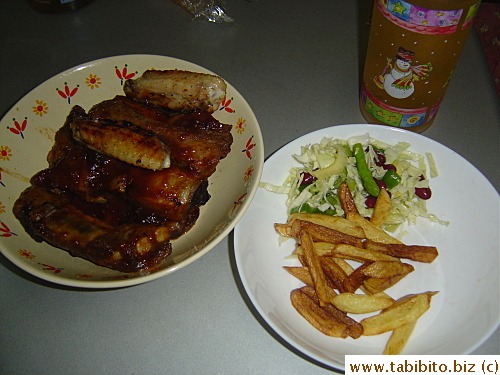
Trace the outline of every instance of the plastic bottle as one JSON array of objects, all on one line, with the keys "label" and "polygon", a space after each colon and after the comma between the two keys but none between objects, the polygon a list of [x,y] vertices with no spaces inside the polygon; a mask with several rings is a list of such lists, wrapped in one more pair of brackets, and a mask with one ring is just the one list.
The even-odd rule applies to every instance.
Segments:
[{"label": "plastic bottle", "polygon": [[369,40],[360,95],[360,110],[367,122],[405,128],[417,132],[423,132],[433,123],[466,40],[474,18],[481,2],[477,0],[374,0]]}]

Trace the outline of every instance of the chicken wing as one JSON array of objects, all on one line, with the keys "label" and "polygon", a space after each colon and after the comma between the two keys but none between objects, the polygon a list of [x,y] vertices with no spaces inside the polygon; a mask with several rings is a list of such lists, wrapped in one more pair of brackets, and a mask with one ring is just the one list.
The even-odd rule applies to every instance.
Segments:
[{"label": "chicken wing", "polygon": [[170,115],[155,108],[141,104],[122,96],[118,96],[113,99],[104,101],[92,107],[88,115],[94,119],[110,119],[114,121],[126,121],[154,133],[170,150],[171,162],[190,169],[206,177],[210,176],[215,170],[218,163],[230,152],[233,139],[231,132],[231,125],[223,124],[216,120],[213,116],[206,112],[195,112],[187,114],[181,114]]},{"label": "chicken wing", "polygon": [[139,78],[132,80],[127,80],[124,85],[124,91],[126,95],[134,99],[154,105],[163,107],[182,112],[200,111],[205,111],[212,113],[217,109],[224,98],[227,87],[226,83],[219,77],[214,75],[187,71],[175,70],[148,70]]},{"label": "chicken wing", "polygon": [[108,120],[93,120],[79,117],[75,119],[70,125],[74,139],[84,144],[91,149],[133,165],[144,168],[155,170],[159,170],[170,166],[170,151],[168,147],[157,138],[155,134],[127,122],[115,122]]}]

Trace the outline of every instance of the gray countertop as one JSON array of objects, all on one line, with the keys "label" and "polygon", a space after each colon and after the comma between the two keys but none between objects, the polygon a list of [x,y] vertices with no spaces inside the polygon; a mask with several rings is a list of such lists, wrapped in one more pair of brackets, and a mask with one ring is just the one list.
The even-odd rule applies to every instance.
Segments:
[{"label": "gray countertop", "polygon": [[[200,20],[191,21],[185,11],[169,0],[98,0],[73,13],[56,15],[37,13],[21,0],[1,0],[0,5],[0,69],[2,77],[0,88],[0,115],[4,113],[29,91],[55,74],[85,62],[109,56],[127,54],[156,54],[179,58],[201,65],[225,78],[244,96],[253,109],[262,129],[266,157],[297,136],[328,126],[365,122],[358,109],[358,81],[363,47],[368,34],[369,1],[344,1],[227,0],[227,11],[235,22],[216,24]],[[330,371],[299,354],[272,332],[253,309],[239,281],[234,259],[232,233],[212,250],[194,263],[168,276],[143,285],[115,290],[91,291],[67,288],[42,281],[23,272],[0,254],[0,374],[276,374],[322,374]],[[435,123],[423,134],[457,151],[481,171],[498,191],[500,179],[498,166],[500,106],[476,32],[472,31]],[[500,354],[498,329],[474,354]]]}]

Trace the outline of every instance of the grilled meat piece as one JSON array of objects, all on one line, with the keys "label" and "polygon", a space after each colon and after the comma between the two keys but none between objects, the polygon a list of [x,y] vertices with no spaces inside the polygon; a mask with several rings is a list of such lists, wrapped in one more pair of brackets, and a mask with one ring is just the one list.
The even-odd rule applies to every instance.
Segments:
[{"label": "grilled meat piece", "polygon": [[84,144],[91,149],[133,165],[144,168],[156,170],[170,167],[170,150],[152,133],[126,122],[115,122],[107,120],[93,120],[82,118],[77,118],[70,124],[74,139]]},{"label": "grilled meat piece", "polygon": [[46,189],[32,186],[24,191],[14,206],[14,214],[29,231],[33,238],[40,242],[43,240],[57,247],[67,250],[74,256],[81,257],[100,265],[124,272],[132,272],[150,268],[158,264],[171,253],[170,230],[167,225],[133,224],[126,224],[118,226],[114,226],[86,214],[74,206],[64,202],[71,199],[66,193],[56,192]]},{"label": "grilled meat piece", "polygon": [[89,117],[93,119],[109,119],[115,121],[126,121],[154,133],[163,144],[170,149],[171,162],[182,167],[186,167],[204,176],[210,176],[215,170],[217,165],[230,151],[233,140],[230,125],[222,124],[207,112],[195,112],[187,114],[178,114],[170,115],[156,108],[144,105],[122,96],[118,96],[113,99],[104,101],[94,106],[89,112]]},{"label": "grilled meat piece", "polygon": [[31,180],[32,185],[60,191],[69,191],[90,202],[103,204],[117,196],[135,208],[141,208],[148,211],[148,215],[155,215],[169,221],[183,221],[193,208],[205,204],[208,199],[206,175],[197,173],[188,168],[183,168],[173,164],[168,168],[156,171],[137,167],[95,151],[76,141],[71,137],[71,125],[75,120],[71,124],[67,123],[56,133],[56,138],[59,142],[53,148],[52,155],[62,155],[61,149],[66,150],[65,156],[58,159],[52,158],[52,166],[35,174]]},{"label": "grilled meat piece", "polygon": [[[211,76],[188,74],[190,83],[185,82],[184,89],[199,77],[202,82],[200,87],[190,86],[185,97],[175,91],[181,88],[177,73],[150,72],[135,83],[129,82],[125,91],[131,97],[119,96],[95,105],[87,114],[83,108],[74,105],[62,127],[57,131],[54,144],[47,157],[49,167],[32,176],[30,185],[15,202],[13,212],[30,236],[39,242],[43,241],[102,266],[125,272],[133,272],[150,269],[164,260],[172,252],[170,240],[177,238],[189,230],[199,217],[200,207],[209,200],[208,178],[215,172],[218,162],[230,153],[232,143],[231,126],[219,123],[207,110],[213,111],[225,86]],[[167,83],[177,104],[171,105],[161,98],[169,95],[150,91]],[[172,113],[171,108],[189,110],[191,105],[198,106],[196,111],[189,113]],[[192,95],[199,95],[196,100],[187,99]]]},{"label": "grilled meat piece", "polygon": [[124,92],[129,97],[150,104],[171,109],[172,110],[184,112],[199,111],[205,111],[212,113],[217,109],[224,98],[227,87],[226,83],[219,77],[208,74],[177,70],[148,70],[139,78],[132,80],[127,80],[124,85]]}]

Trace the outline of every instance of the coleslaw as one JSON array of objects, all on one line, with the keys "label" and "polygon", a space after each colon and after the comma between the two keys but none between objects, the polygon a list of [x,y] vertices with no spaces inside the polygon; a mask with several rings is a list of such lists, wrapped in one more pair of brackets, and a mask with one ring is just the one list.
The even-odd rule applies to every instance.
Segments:
[{"label": "coleslaw", "polygon": [[431,198],[432,192],[429,185],[429,179],[438,176],[438,168],[431,153],[423,155],[410,151],[410,143],[402,142],[392,145],[373,138],[366,134],[345,140],[325,137],[320,142],[301,147],[301,152],[292,156],[301,166],[292,167],[287,178],[282,185],[276,185],[261,181],[259,186],[270,192],[289,195],[286,202],[289,215],[298,212],[320,213],[337,216],[344,215],[337,193],[339,187],[344,181],[348,185],[360,214],[366,217],[372,217],[374,204],[381,188],[385,189],[390,193],[392,205],[391,210],[383,226],[385,230],[393,232],[404,223],[411,225],[416,223],[417,216],[445,225],[449,224],[427,210],[426,201]]}]

